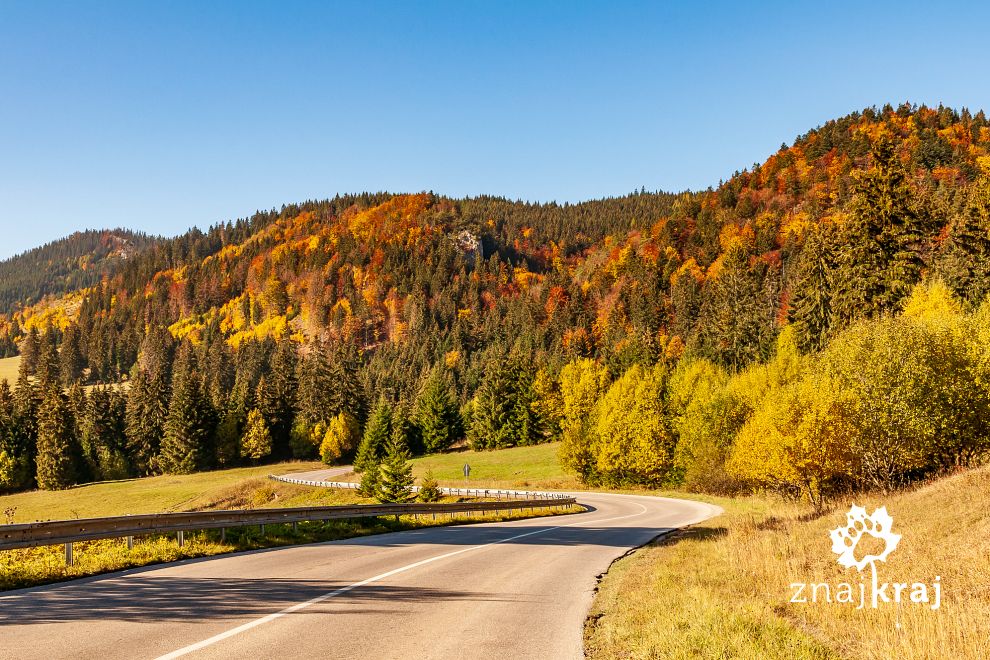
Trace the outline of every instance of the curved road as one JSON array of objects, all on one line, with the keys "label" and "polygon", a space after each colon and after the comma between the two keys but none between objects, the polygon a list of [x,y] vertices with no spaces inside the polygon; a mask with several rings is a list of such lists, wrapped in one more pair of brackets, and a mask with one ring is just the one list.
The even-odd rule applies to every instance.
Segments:
[{"label": "curved road", "polygon": [[614,559],[667,531],[717,515],[718,507],[696,502],[639,496],[580,492],[579,501],[593,509],[579,514],[510,522],[435,528],[187,561],[19,591],[0,596],[0,658],[165,658],[324,657],[355,658],[581,658],[583,625],[598,577]]}]

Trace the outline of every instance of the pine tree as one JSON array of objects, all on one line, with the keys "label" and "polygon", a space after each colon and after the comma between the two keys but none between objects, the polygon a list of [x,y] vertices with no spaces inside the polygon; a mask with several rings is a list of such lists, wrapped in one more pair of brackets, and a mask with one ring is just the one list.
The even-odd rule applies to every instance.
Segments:
[{"label": "pine tree", "polygon": [[920,247],[925,231],[924,223],[914,202],[914,196],[890,137],[881,137],[872,146],[873,166],[858,177],[851,218],[846,226],[835,276],[836,294],[832,309],[845,324],[858,317],[872,317],[886,310],[893,310],[919,279],[922,265]]},{"label": "pine tree", "polygon": [[37,327],[32,325],[20,346],[20,352],[22,357],[21,364],[22,368],[26,370],[28,374],[34,374],[37,368],[40,345],[40,339]]},{"label": "pine tree", "polygon": [[74,450],[75,439],[73,436],[75,424],[67,399],[56,385],[47,389],[38,413],[38,448],[36,477],[39,488],[46,490],[57,490],[66,488],[76,483],[75,461],[76,457]]},{"label": "pine tree", "polygon": [[977,180],[969,194],[964,209],[953,219],[942,252],[939,256],[938,270],[957,295],[973,304],[981,303],[990,291],[990,177],[983,175]]},{"label": "pine tree", "polygon": [[152,380],[145,371],[139,370],[132,381],[127,396],[125,419],[125,430],[127,451],[134,471],[139,475],[147,475],[160,471],[157,459],[168,415],[168,392],[160,378]]},{"label": "pine tree", "polygon": [[61,369],[59,355],[55,340],[55,330],[50,326],[40,335],[38,359],[36,374],[39,384],[43,387],[60,383],[60,373]]},{"label": "pine tree", "polygon": [[415,422],[420,432],[425,453],[434,453],[441,452],[449,448],[460,434],[461,428],[459,411],[444,373],[435,368],[431,371],[423,385],[416,402]]},{"label": "pine tree", "polygon": [[109,480],[126,478],[130,473],[130,467],[125,454],[125,405],[123,397],[117,391],[104,387],[97,387],[88,395],[86,406],[79,425],[82,455],[93,478],[100,480]]},{"label": "pine tree", "polygon": [[81,348],[80,330],[76,324],[70,324],[65,331],[60,352],[60,371],[63,384],[68,387],[82,379],[85,365],[85,360]]},{"label": "pine tree", "polygon": [[250,458],[256,464],[258,460],[270,455],[272,447],[272,439],[264,417],[258,409],[253,409],[248,413],[246,430],[241,441],[240,453],[242,457]]},{"label": "pine tree", "polygon": [[789,320],[794,325],[800,348],[805,351],[812,351],[820,349],[830,334],[832,323],[832,270],[834,266],[834,258],[831,247],[819,229],[809,233],[799,259],[797,279],[789,309]]},{"label": "pine tree", "polygon": [[210,416],[205,399],[201,391],[200,380],[195,368],[195,358],[188,344],[183,344],[175,361],[171,398],[159,460],[161,467],[166,473],[185,474],[209,467],[211,455],[210,441],[213,430],[210,426]]},{"label": "pine tree", "polygon": [[436,502],[442,499],[443,494],[439,487],[438,483],[433,474],[432,471],[428,471],[424,477],[419,490],[418,495],[419,501],[426,503]]},{"label": "pine tree", "polygon": [[374,497],[377,492],[380,468],[380,462],[375,462],[367,465],[363,471],[358,491],[362,496],[369,497]]},{"label": "pine tree", "polygon": [[392,409],[386,400],[381,399],[373,410],[365,427],[364,433],[354,462],[355,471],[361,473],[378,464],[383,456],[392,433]]},{"label": "pine tree", "polygon": [[376,499],[383,503],[403,503],[411,501],[413,497],[412,487],[414,482],[411,464],[408,460],[409,456],[406,445],[394,435],[385,458],[379,467],[379,471],[376,490]]}]

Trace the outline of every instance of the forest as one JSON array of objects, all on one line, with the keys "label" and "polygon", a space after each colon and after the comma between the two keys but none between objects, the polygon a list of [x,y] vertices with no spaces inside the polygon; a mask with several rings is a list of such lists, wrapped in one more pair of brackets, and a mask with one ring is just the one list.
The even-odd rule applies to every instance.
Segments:
[{"label": "forest", "polygon": [[983,113],[904,105],[865,109],[811,130],[767,159],[707,190],[674,194],[646,192],[576,204],[528,203],[493,197],[453,199],[432,193],[350,195],[292,205],[169,239],[138,238],[123,259],[97,251],[100,268],[78,268],[87,257],[68,248],[27,253],[0,265],[0,352],[21,355],[18,382],[0,384],[0,490],[57,489],[86,481],[201,470],[294,457],[349,462],[372,480],[387,454],[442,452],[463,439],[480,450],[560,440],[562,462],[589,484],[675,486],[726,494],[766,487],[816,501],[847,488],[888,488],[984,459],[990,440],[985,420],[990,409],[990,302],[990,125]]}]

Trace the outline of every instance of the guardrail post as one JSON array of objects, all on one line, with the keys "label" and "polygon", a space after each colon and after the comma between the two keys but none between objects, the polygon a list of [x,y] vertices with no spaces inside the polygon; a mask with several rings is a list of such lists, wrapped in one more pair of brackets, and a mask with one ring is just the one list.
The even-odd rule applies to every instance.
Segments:
[{"label": "guardrail post", "polygon": [[177,534],[177,540],[179,548],[184,547],[184,531],[178,531]]},{"label": "guardrail post", "polygon": [[65,544],[65,561],[66,565],[70,567],[73,566],[73,542],[69,542]]},{"label": "guardrail post", "polygon": [[127,549],[132,551],[134,542],[134,537],[132,536],[127,536],[126,539]]},{"label": "guardrail post", "polygon": [[297,534],[298,532],[298,522],[294,521],[292,524],[292,528],[293,534]]},{"label": "guardrail post", "polygon": [[220,528],[220,541],[221,543],[225,543],[226,539],[226,529],[224,528]]},{"label": "guardrail post", "polygon": [[262,537],[266,536],[265,535],[265,526],[266,525],[262,524],[260,526],[260,532]]}]

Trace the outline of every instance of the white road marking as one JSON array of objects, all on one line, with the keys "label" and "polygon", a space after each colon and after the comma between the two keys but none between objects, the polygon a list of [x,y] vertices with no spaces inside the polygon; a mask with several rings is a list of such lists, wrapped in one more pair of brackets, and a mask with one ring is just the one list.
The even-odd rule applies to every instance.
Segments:
[{"label": "white road marking", "polygon": [[600,520],[584,521],[535,530],[489,543],[466,548],[436,556],[401,567],[346,586],[241,625],[209,638],[161,656],[156,660],[170,660],[181,657],[285,616],[346,593],[355,589],[419,567],[428,564],[462,554],[515,540],[564,528],[577,526],[583,523],[593,523],[598,524],[640,516],[647,512],[647,507],[635,502],[642,510],[638,513]]}]

